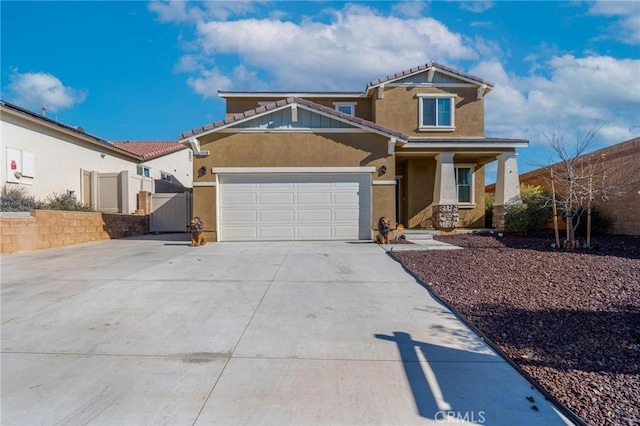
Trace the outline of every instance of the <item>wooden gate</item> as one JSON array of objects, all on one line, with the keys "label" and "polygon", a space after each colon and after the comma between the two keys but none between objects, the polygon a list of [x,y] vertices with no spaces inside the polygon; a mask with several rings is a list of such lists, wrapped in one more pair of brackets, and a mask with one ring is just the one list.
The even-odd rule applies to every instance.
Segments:
[{"label": "wooden gate", "polygon": [[182,193],[157,193],[151,195],[150,232],[188,232],[187,228],[191,217],[192,201],[190,192]]}]

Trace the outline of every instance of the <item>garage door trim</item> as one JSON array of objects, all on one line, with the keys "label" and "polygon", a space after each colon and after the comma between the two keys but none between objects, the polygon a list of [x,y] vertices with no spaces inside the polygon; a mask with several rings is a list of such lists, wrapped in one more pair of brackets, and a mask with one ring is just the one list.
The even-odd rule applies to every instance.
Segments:
[{"label": "garage door trim", "polygon": [[[232,176],[254,176],[258,178],[261,176],[289,176],[293,177],[298,176],[302,177],[321,176],[329,177],[333,175],[345,178],[350,175],[354,175],[355,179],[360,180],[362,184],[367,185],[367,180],[370,189],[372,182],[372,173],[376,170],[375,167],[278,167],[276,168],[212,168],[212,172],[216,172],[216,181],[219,188],[223,186],[221,181],[225,175]],[[367,197],[361,200],[361,222],[364,218],[368,223],[367,228],[370,229],[373,206],[372,192],[369,189]],[[225,241],[221,209],[225,207],[222,206],[221,191],[216,191],[216,209],[218,237],[218,241]],[[364,223],[361,223],[361,227],[358,233],[360,238],[364,238],[363,230]]]},{"label": "garage door trim", "polygon": [[316,174],[321,173],[334,174],[357,173],[361,174],[366,173],[371,173],[375,172],[376,168],[371,166],[372,167],[216,167],[212,168],[212,173],[219,175],[236,173],[243,174],[260,174],[264,173],[283,174],[292,174],[311,173]]}]

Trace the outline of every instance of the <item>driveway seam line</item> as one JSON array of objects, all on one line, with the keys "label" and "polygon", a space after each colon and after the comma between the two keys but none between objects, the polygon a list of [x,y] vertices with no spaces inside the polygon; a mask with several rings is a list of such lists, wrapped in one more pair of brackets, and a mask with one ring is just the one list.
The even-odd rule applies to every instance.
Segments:
[{"label": "driveway seam line", "polygon": [[225,371],[237,348],[261,305],[262,305],[263,301],[271,286],[275,280],[282,266],[288,257],[291,250],[291,246],[289,246],[282,261],[278,267],[263,294],[259,302],[236,343],[220,372],[211,389],[201,407],[191,426],[195,426],[204,409],[217,385]]}]

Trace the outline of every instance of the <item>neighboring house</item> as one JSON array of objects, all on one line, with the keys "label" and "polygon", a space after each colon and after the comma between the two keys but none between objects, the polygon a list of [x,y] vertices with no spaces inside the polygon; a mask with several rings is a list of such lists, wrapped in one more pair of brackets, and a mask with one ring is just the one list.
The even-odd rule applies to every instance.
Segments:
[{"label": "neighboring house", "polygon": [[300,93],[246,92],[219,92],[226,101],[227,117],[223,120],[183,133],[180,140],[194,149],[194,214],[202,218],[210,238],[217,241],[251,240],[370,239],[382,215],[409,228],[447,229],[484,226],[484,166],[498,160],[498,192],[494,209],[498,227],[503,226],[505,204],[519,202],[519,186],[515,148],[528,146],[527,140],[484,138],[484,98],[493,88],[492,82],[436,63],[430,63],[368,83],[364,92],[310,92]]},{"label": "neighboring house", "polygon": [[[613,196],[605,201],[596,201],[596,209],[611,223],[608,232],[615,234],[634,235],[640,235],[640,137],[639,137],[583,155],[585,159],[591,158],[603,159],[608,182],[617,182],[621,195]],[[522,184],[541,186],[550,191],[550,169],[559,166],[555,164],[548,167],[542,168],[520,175],[520,180]],[[495,193],[495,184],[486,186],[486,193]]]},{"label": "neighboring house", "polygon": [[156,192],[154,180],[160,180],[169,175],[176,178],[183,185],[191,187],[192,159],[190,150],[176,142],[140,143],[130,142],[114,144],[104,139],[86,132],[80,127],[74,127],[24,109],[9,103],[0,101],[1,135],[3,165],[0,185],[18,185],[27,189],[28,193],[38,199],[43,200],[54,194],[72,194],[79,201],[96,210],[108,212],[134,213],[136,209],[136,196],[139,191]]},{"label": "neighboring house", "polygon": [[153,178],[155,182],[155,193],[169,193],[184,192],[191,189],[193,153],[191,149],[187,149],[181,144],[175,141],[116,141],[112,143],[117,147],[142,157],[143,161],[137,165],[137,174]]}]

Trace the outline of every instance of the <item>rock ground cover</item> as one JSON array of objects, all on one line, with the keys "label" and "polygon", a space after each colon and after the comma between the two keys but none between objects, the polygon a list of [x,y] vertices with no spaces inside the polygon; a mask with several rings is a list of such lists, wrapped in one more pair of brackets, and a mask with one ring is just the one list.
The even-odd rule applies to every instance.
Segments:
[{"label": "rock ground cover", "polygon": [[640,425],[640,297],[640,236],[594,236],[592,250],[552,249],[553,236],[538,237],[466,235],[438,236],[441,241],[461,246],[466,250],[397,252],[396,258],[496,344],[516,363],[554,396],[588,423],[596,425]]}]

